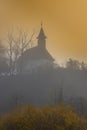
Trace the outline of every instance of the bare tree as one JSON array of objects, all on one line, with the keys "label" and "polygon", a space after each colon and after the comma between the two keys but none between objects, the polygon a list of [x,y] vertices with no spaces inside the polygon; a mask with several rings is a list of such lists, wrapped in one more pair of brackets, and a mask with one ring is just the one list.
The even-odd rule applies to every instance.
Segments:
[{"label": "bare tree", "polygon": [[[2,56],[2,57],[6,55],[5,54],[6,49],[4,45],[3,46],[1,39],[0,41],[0,56]],[[5,55],[3,55],[3,54],[4,54]]]},{"label": "bare tree", "polygon": [[32,34],[30,38],[29,37],[27,33],[23,31],[19,30],[19,32],[17,36],[13,38],[15,39],[13,39],[14,45],[14,56],[15,66],[16,66],[18,58],[21,57],[21,63],[20,66],[21,64],[20,68],[20,72],[22,72],[23,64],[23,55],[26,50],[30,48],[34,34],[34,31]]},{"label": "bare tree", "polygon": [[6,50],[5,46],[3,45],[1,39],[0,42],[0,75],[7,73],[8,70],[8,66],[6,56],[5,54]]},{"label": "bare tree", "polygon": [[13,73],[13,52],[14,54],[13,49],[14,45],[13,40],[13,33],[11,32],[12,33],[8,33],[8,37],[7,41],[8,43],[8,47],[7,52],[9,60],[9,67],[10,75],[14,74]]},{"label": "bare tree", "polygon": [[16,65],[19,57],[21,57],[21,63],[20,70],[22,73],[23,59],[23,55],[25,51],[29,48],[33,38],[34,32],[32,34],[30,38],[29,39],[28,33],[25,32],[21,30],[20,29],[16,35],[13,35],[13,32],[9,33],[8,34],[8,49],[9,63],[10,70],[10,74],[11,76],[16,69]]}]

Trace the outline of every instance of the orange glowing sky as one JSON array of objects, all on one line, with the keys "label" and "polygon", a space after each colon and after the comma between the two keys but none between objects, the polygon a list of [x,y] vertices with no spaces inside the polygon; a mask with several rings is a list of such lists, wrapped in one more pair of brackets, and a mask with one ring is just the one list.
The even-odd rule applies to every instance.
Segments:
[{"label": "orange glowing sky", "polygon": [[0,0],[0,33],[1,37],[4,35],[9,28],[12,28],[18,26],[25,29],[29,30],[29,32],[33,32],[33,28],[37,34],[40,28],[40,24],[42,20],[45,32],[48,38],[47,41],[47,47],[48,49],[55,58],[56,60],[63,61],[69,58],[69,57],[81,60],[83,60],[87,61],[87,0]]}]

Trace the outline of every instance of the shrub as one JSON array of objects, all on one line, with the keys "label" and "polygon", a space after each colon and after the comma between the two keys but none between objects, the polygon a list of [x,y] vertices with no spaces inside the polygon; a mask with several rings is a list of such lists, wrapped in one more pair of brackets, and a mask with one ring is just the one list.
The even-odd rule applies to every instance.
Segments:
[{"label": "shrub", "polygon": [[25,107],[15,111],[15,112],[12,113],[7,115],[0,120],[0,130],[87,130],[87,124],[86,126],[87,122],[85,120],[78,116],[72,108],[68,106],[61,105],[59,106],[55,106],[55,107],[53,106],[41,108],[37,108],[30,106]]}]

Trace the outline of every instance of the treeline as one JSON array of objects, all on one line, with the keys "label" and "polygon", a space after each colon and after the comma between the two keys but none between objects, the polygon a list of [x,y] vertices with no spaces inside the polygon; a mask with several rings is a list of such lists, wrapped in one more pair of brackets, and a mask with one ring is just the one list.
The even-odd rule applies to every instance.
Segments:
[{"label": "treeline", "polygon": [[[33,47],[34,45],[35,47],[34,38],[34,32],[33,32],[30,37],[28,34],[28,32],[27,34],[24,30],[23,32],[21,29],[15,32],[12,32],[8,33],[7,37],[6,39],[8,40],[2,41],[1,39],[0,44],[0,75],[4,75],[8,74],[9,75],[13,75],[18,73],[18,61],[21,56],[21,64],[20,69],[22,73],[22,71],[23,55],[26,50]],[[84,61],[80,62],[77,60],[72,59],[70,58],[65,64],[63,67],[70,69],[77,70],[87,70],[87,65]],[[57,64],[56,66],[58,67],[62,67],[61,66]],[[51,66],[55,66],[54,64]],[[46,65],[45,67],[47,67]]]},{"label": "treeline", "polygon": [[66,63],[65,67],[70,69],[77,70],[87,70],[87,65],[84,61],[80,62],[80,61],[69,58],[69,59]]}]

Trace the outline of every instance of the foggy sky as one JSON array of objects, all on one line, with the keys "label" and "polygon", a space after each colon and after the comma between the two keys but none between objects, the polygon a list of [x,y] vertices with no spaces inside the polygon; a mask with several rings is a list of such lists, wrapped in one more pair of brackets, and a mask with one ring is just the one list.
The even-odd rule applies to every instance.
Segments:
[{"label": "foggy sky", "polygon": [[47,47],[56,60],[61,61],[63,61],[69,58],[69,57],[81,60],[86,60],[87,62],[87,0],[0,0],[0,31],[1,37],[4,36],[9,28],[13,28],[19,26],[30,31],[28,32],[31,33],[33,29],[34,29],[37,35],[40,28],[41,21],[43,21],[43,26],[48,39],[47,40]]}]

